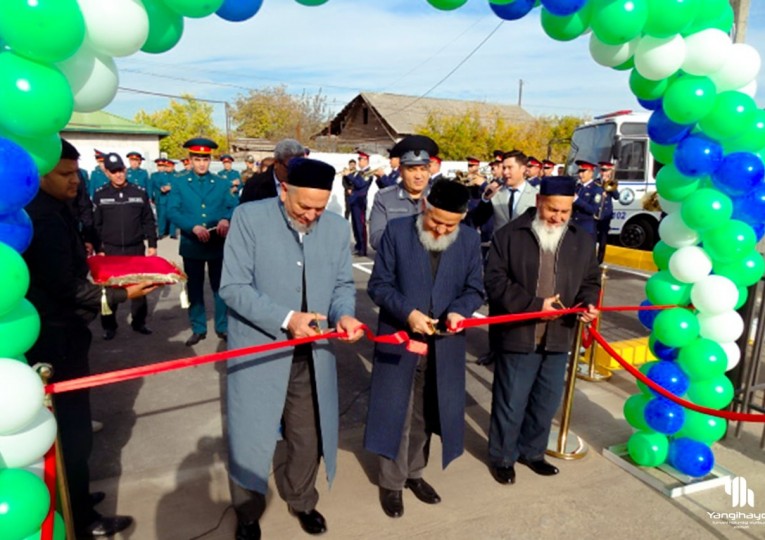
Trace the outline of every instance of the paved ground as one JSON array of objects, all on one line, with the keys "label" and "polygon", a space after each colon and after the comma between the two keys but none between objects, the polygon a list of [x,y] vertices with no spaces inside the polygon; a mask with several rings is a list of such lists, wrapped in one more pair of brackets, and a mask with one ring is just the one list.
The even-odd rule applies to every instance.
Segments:
[{"label": "paved ground", "polygon": [[[638,539],[765,538],[765,468],[759,445],[760,428],[748,427],[740,439],[731,437],[714,447],[719,464],[746,479],[755,493],[756,507],[739,511],[763,513],[763,520],[739,529],[707,513],[736,512],[722,487],[671,500],[604,458],[604,449],[625,442],[631,432],[621,413],[624,399],[636,391],[633,381],[620,371],[607,383],[577,382],[572,429],[589,445],[589,452],[581,461],[556,461],[562,473],[554,478],[541,478],[519,465],[516,486],[501,486],[491,479],[485,464],[492,370],[475,364],[475,359],[486,351],[486,330],[469,330],[467,437],[465,454],[443,472],[439,464],[440,446],[436,440],[426,478],[440,491],[443,503],[427,507],[405,492],[405,515],[396,521],[386,517],[380,509],[374,484],[375,460],[362,449],[363,423],[368,398],[371,346],[363,341],[352,346],[339,345],[341,433],[338,474],[330,492],[325,481],[318,482],[321,495],[319,506],[330,524],[326,538],[527,539],[572,537]],[[93,487],[109,494],[99,509],[104,513],[127,513],[136,517],[135,527],[117,538],[139,540],[233,539],[234,519],[229,503],[220,398],[225,386],[219,365],[208,365],[93,390],[94,415],[106,425],[96,436],[92,465]],[[179,308],[177,288],[169,288],[152,297],[149,324],[156,332],[147,338],[133,333],[126,322],[128,308],[119,311],[121,325],[115,341],[103,342],[95,322],[92,362],[95,373],[222,350],[225,346],[214,337],[211,324],[207,339],[192,350],[182,345],[189,333],[185,312]],[[307,538],[282,501],[274,496],[262,521],[265,539]],[[605,304],[634,304],[642,300],[643,276],[621,271],[612,271]],[[613,341],[645,334],[634,314],[611,314],[602,323],[605,336]],[[355,259],[359,318],[374,325],[376,313],[364,290],[372,260]],[[160,242],[160,254],[177,261],[177,241],[166,239]]]}]

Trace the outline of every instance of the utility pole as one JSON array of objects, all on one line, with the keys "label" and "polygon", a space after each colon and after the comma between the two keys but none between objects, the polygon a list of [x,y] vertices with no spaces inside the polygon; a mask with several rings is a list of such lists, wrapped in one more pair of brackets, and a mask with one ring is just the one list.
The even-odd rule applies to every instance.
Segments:
[{"label": "utility pole", "polygon": [[522,107],[522,101],[523,89],[524,81],[521,79],[519,79],[519,83],[518,102],[518,107]]},{"label": "utility pole", "polygon": [[748,19],[750,8],[751,0],[730,0],[734,11],[734,42],[739,43],[743,43],[745,42],[748,23]]}]

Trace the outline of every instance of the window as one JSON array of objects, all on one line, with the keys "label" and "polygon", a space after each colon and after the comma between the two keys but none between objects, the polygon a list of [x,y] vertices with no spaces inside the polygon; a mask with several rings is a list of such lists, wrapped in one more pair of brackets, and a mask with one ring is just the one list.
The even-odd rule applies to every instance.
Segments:
[{"label": "window", "polygon": [[641,181],[645,179],[646,159],[646,147],[647,141],[643,140],[639,140],[623,139],[620,144],[618,154],[618,163],[616,169],[616,180],[634,180]]},{"label": "window", "polygon": [[363,117],[363,124],[366,125],[369,123],[369,112],[368,108],[364,107],[362,111]]}]

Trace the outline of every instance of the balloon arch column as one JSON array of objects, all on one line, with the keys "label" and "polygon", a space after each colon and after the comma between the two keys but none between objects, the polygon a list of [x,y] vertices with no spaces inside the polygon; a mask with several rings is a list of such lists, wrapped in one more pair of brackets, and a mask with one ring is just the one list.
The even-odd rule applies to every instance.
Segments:
[{"label": "balloon arch column", "polygon": [[[749,45],[732,43],[729,35],[734,19],[727,0],[491,0],[492,11],[504,20],[520,20],[541,3],[541,26],[552,39],[568,42],[586,34],[594,62],[611,69],[630,71],[629,88],[645,108],[653,111],[648,127],[654,157],[665,165],[656,179],[659,199],[666,214],[653,256],[659,269],[646,285],[647,303],[679,306],[656,315],[641,312],[641,321],[651,330],[650,347],[660,360],[642,367],[651,380],[699,405],[722,410],[732,401],[733,387],[724,374],[739,362],[740,352],[735,343],[745,328],[736,310],[747,298],[747,289],[762,277],[765,264],[753,247],[765,230],[765,111],[758,109],[753,99],[761,63],[759,53]],[[52,171],[61,153],[59,134],[75,111],[98,111],[110,103],[117,92],[118,74],[114,59],[138,52],[161,53],[174,47],[181,38],[185,17],[201,18],[215,14],[229,21],[243,21],[257,14],[263,0],[3,0],[0,6],[0,283],[0,452],[0,537],[11,540],[40,538],[42,523],[52,510],[45,483],[32,472],[55,440],[56,421],[43,405],[43,390],[37,375],[27,366],[23,355],[37,339],[41,320],[25,297],[30,279],[22,255],[32,238],[31,222],[23,209],[36,193],[40,176]],[[625,417],[636,430],[628,442],[629,455],[640,466],[657,466],[666,462],[687,475],[700,478],[711,470],[714,460],[710,445],[721,438],[727,429],[723,420],[684,409],[644,387],[625,402]],[[453,11],[468,0],[426,0],[437,9]],[[54,538],[64,538],[63,521],[56,513]],[[328,0],[296,0],[307,6],[319,6]]]}]

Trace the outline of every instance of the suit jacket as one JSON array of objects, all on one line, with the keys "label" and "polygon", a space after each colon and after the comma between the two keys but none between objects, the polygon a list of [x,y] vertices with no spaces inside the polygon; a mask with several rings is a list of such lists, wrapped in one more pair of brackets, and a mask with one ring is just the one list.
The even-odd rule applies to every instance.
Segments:
[{"label": "suit jacket", "polygon": [[[234,349],[288,339],[288,334],[280,328],[290,310],[300,311],[303,293],[303,269],[305,274],[307,310],[326,314],[330,328],[344,315],[353,316],[355,311],[355,289],[351,265],[349,227],[341,216],[328,212],[323,214],[309,234],[304,235],[301,243],[296,232],[288,226],[281,200],[272,198],[240,205],[235,211],[226,241],[220,295],[229,308],[228,347]],[[237,483],[248,489],[265,493],[284,406],[292,361],[293,349],[280,349],[273,352],[236,358],[228,363],[227,412],[230,464],[230,474]],[[334,478],[338,437],[338,398],[335,359],[331,342],[316,342],[312,346],[316,396],[320,420],[322,451],[329,482]]]},{"label": "suit jacket", "polygon": [[[434,280],[429,255],[418,238],[415,215],[390,221],[383,235],[368,286],[368,294],[380,308],[378,334],[382,335],[409,329],[406,319],[414,308],[444,322],[448,313],[453,312],[469,317],[483,303],[482,266],[479,235],[466,225],[460,225],[457,240],[443,253]],[[370,398],[364,447],[373,452],[394,459],[399,448],[418,357],[401,346],[378,344],[375,349]],[[465,392],[465,333],[458,334],[428,339],[428,346],[435,348],[437,387],[438,423],[443,444],[442,463],[444,467],[463,452]],[[423,336],[414,335],[415,339],[423,340]]]},{"label": "suit jacket", "polygon": [[240,204],[253,201],[276,197],[278,194],[275,179],[274,166],[270,165],[265,172],[254,175],[245,183],[241,191],[239,200]]},{"label": "suit jacket", "polygon": [[525,213],[528,209],[536,206],[536,197],[539,192],[539,189],[526,182],[520,195],[516,194],[519,198],[514,207],[513,215],[509,216],[509,202],[510,194],[509,189],[503,186],[488,202],[483,201],[472,211],[468,215],[470,222],[476,226],[480,226],[487,222],[489,218],[494,217],[494,229],[495,231]]}]

